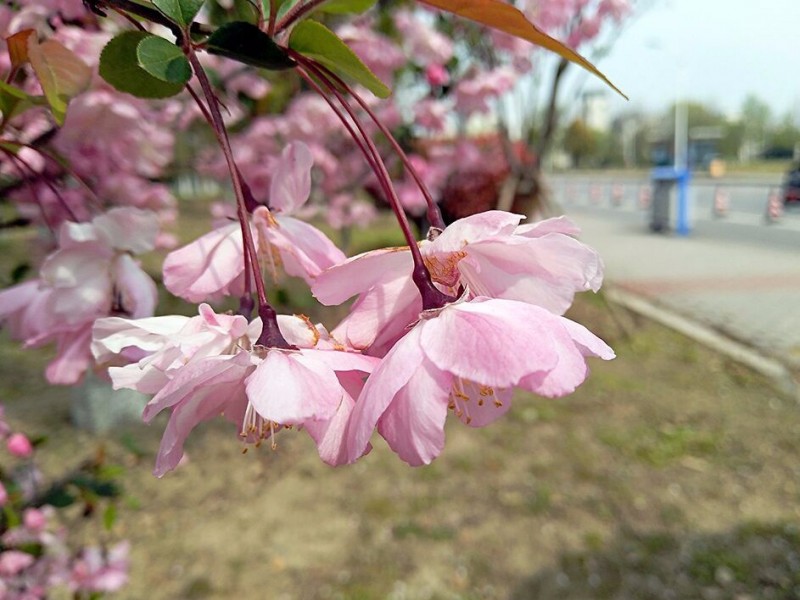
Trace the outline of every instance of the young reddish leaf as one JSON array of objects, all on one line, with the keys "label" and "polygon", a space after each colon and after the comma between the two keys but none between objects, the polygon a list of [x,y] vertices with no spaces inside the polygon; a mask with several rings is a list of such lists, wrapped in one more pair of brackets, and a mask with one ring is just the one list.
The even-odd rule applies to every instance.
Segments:
[{"label": "young reddish leaf", "polygon": [[376,96],[380,98],[386,98],[391,94],[391,90],[379,79],[372,72],[348,46],[331,31],[321,24],[314,21],[303,21],[294,28],[289,39],[289,47],[297,52],[315,60],[339,74],[352,78],[368,89]]},{"label": "young reddish leaf", "polygon": [[92,72],[91,68],[69,49],[54,40],[47,40],[39,45],[36,36],[30,36],[27,43],[28,57],[42,88],[56,120],[59,125],[63,124],[67,106],[70,99],[87,89],[91,81]]},{"label": "young reddish leaf", "polygon": [[16,69],[29,61],[27,48],[28,38],[36,31],[32,29],[25,29],[14,34],[6,38],[12,69]]},{"label": "young reddish leaf", "polygon": [[627,96],[623,93],[601,72],[590,62],[569,47],[540,30],[525,17],[523,13],[516,8],[499,0],[419,0],[425,4],[454,14],[504,32],[545,48],[560,55],[564,58],[577,64],[598,77],[618,93],[627,99]]}]

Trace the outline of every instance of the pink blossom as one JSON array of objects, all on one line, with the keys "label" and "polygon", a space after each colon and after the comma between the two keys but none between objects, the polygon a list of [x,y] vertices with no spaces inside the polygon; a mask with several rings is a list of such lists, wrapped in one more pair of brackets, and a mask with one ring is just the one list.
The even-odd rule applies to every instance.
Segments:
[{"label": "pink blossom", "polygon": [[116,592],[126,584],[128,579],[130,543],[126,542],[121,542],[107,550],[96,547],[85,548],[72,567],[69,584],[70,589],[75,592],[106,593]]},{"label": "pink blossom", "polygon": [[408,247],[379,249],[355,256],[321,274],[312,286],[312,293],[322,303],[328,305],[339,305],[354,295],[359,294],[348,315],[332,332],[335,337],[351,347],[361,350],[369,350],[372,355],[381,356],[404,332],[408,324],[412,322],[422,309],[421,298],[411,278],[413,264]]},{"label": "pink blossom", "polygon": [[517,75],[509,66],[502,66],[491,70],[479,72],[471,78],[462,79],[455,87],[456,109],[463,114],[482,113],[491,111],[489,101],[499,97],[512,89],[516,83]]},{"label": "pink blossom", "polygon": [[402,10],[395,12],[394,19],[395,25],[401,34],[402,42],[408,56],[419,65],[424,65],[432,63],[445,64],[450,61],[454,53],[452,40],[438,31],[432,26],[431,21],[425,18],[430,13]]},{"label": "pink blossom", "polygon": [[45,511],[35,508],[27,508],[23,514],[23,523],[24,527],[33,531],[39,532],[43,531],[46,526],[48,521],[48,517]]},{"label": "pink blossom", "polygon": [[14,456],[20,458],[29,458],[33,453],[33,446],[27,437],[22,433],[14,433],[7,439],[6,444],[7,450]]},{"label": "pink blossom", "polygon": [[557,397],[572,393],[588,374],[585,356],[613,359],[614,353],[605,343],[580,325],[535,306],[510,300],[478,298],[421,314],[419,323],[393,347],[370,377],[357,401],[347,428],[340,462],[353,462],[363,454],[375,427],[401,459],[414,466],[430,463],[444,447],[444,424],[449,409],[465,424],[475,427],[487,426],[507,411],[511,402],[512,388],[516,386],[543,396]]},{"label": "pink blossom", "polygon": [[377,32],[368,22],[360,23],[347,23],[337,28],[337,33],[375,74],[379,79],[388,84],[393,81],[395,72],[404,66],[406,62],[406,58],[403,53],[392,40]]},{"label": "pink blossom", "polygon": [[155,283],[141,268],[131,255],[153,249],[158,229],[158,220],[152,212],[123,207],[110,210],[87,223],[64,223],[59,231],[59,249],[49,255],[41,267],[39,279],[0,291],[0,322],[7,324],[13,337],[33,347],[55,342],[58,354],[47,368],[46,375],[50,382],[69,385],[78,381],[91,362],[89,347],[93,320],[115,312],[137,318],[152,315],[157,298]]},{"label": "pink blossom", "polygon": [[446,68],[442,64],[434,63],[427,66],[425,70],[425,77],[430,86],[446,86],[450,81],[450,75]]},{"label": "pink blossom", "polygon": [[8,501],[8,494],[6,489],[2,482],[0,480],[0,508],[4,507]]},{"label": "pink blossom", "polygon": [[346,350],[324,330],[299,317],[278,316],[278,325],[284,337],[296,350],[266,348],[254,345],[261,331],[260,318],[248,323],[243,317],[216,314],[209,306],[203,304],[200,316],[185,321],[177,331],[178,317],[146,319],[142,322],[105,319],[97,322],[94,347],[97,357],[108,360],[113,353],[136,347],[147,354],[137,364],[108,369],[115,387],[128,387],[155,394],[144,410],[146,422],[165,409],[172,411],[157,457],[155,472],[159,477],[176,467],[183,455],[183,445],[190,431],[199,423],[219,415],[236,424],[243,441],[257,444],[288,427],[305,428],[316,442],[321,458],[332,463],[339,454],[343,429],[366,374],[370,373],[377,360]]},{"label": "pink blossom", "polygon": [[445,101],[431,98],[425,98],[414,105],[415,123],[435,133],[439,133],[444,131],[447,125],[448,117],[452,110],[450,103]]},{"label": "pink blossom", "polygon": [[15,550],[8,550],[0,553],[0,575],[7,577],[11,577],[19,574],[20,572],[29,567],[35,562],[35,558],[30,554]]},{"label": "pink blossom", "polygon": [[[323,270],[344,260],[345,256],[323,233],[314,227],[288,215],[298,212],[308,199],[311,189],[311,170],[313,162],[309,148],[300,141],[287,146],[275,166],[275,173],[270,184],[270,209],[264,206],[257,207],[252,216],[251,231],[258,245],[259,257],[277,279],[279,265],[290,275],[301,277],[310,283]],[[213,301],[228,295],[242,295],[244,291],[244,260],[242,236],[239,224],[231,224],[206,234],[194,242],[169,254],[163,265],[164,284],[170,292],[192,302]]]},{"label": "pink blossom", "polygon": [[565,217],[550,219],[529,225],[518,226],[521,216],[499,211],[490,211],[456,221],[431,243],[421,249],[433,279],[455,292],[462,285],[475,295],[518,300],[541,306],[557,314],[563,314],[572,303],[575,293],[581,291],[598,291],[602,283],[603,262],[595,251],[572,237],[580,231]]},{"label": "pink blossom", "polygon": [[[433,241],[421,243],[421,253],[434,281],[444,291],[452,295],[461,295],[463,288],[468,295],[510,299],[538,305],[561,315],[570,305],[576,291],[599,290],[602,280],[602,263],[596,252],[573,238],[578,229],[566,218],[551,219],[533,225],[517,226],[522,217],[501,211],[490,211],[456,221]],[[349,259],[323,273],[312,286],[312,293],[324,304],[338,304],[358,293],[358,298],[345,319],[334,329],[333,334],[355,348],[380,356],[397,340],[422,309],[420,297],[411,279],[412,261],[407,247],[372,251]]]}]

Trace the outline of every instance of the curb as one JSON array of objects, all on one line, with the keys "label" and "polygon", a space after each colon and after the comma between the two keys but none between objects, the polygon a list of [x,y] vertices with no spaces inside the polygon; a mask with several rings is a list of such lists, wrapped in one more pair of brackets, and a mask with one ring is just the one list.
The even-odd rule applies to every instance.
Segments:
[{"label": "curb", "polygon": [[766,356],[751,347],[730,338],[711,328],[659,306],[637,295],[609,286],[605,291],[606,297],[612,302],[672,329],[748,367],[772,380],[779,390],[800,402],[800,383],[786,366],[778,360]]}]

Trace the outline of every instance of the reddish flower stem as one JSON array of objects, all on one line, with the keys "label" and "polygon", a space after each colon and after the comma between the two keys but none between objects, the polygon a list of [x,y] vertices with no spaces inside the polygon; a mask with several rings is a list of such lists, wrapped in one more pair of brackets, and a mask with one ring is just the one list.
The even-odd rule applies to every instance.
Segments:
[{"label": "reddish flower stem", "polygon": [[[410,225],[392,184],[390,176],[374,143],[365,130],[358,116],[342,94],[318,67],[314,61],[295,52],[290,49],[288,54],[307,70],[315,75],[336,98],[348,114],[365,145],[358,144],[368,161],[375,169],[375,173],[393,211],[409,247],[414,265],[412,278],[422,297],[423,310],[439,308],[455,299],[440,291],[433,283],[429,272],[422,257],[416,240],[411,231]],[[326,99],[328,95],[306,74],[304,78],[313,88]],[[340,111],[335,111],[338,117],[347,123],[346,119]],[[348,131],[352,133],[352,129],[348,127]],[[298,67],[299,72],[304,70]]]},{"label": "reddish flower stem", "polygon": [[[240,223],[243,238],[244,252],[248,254],[258,299],[258,313],[262,320],[262,332],[256,344],[272,347],[290,348],[280,331],[277,322],[277,314],[267,300],[264,281],[258,263],[257,251],[250,227],[250,222],[241,175],[235,163],[232,151],[216,97],[211,86],[210,82],[191,45],[185,44],[184,49],[200,85],[207,104],[208,112],[211,118],[210,124],[226,160],[237,203],[237,216]],[[249,262],[245,258],[245,271]]]},{"label": "reddish flower stem", "polygon": [[304,4],[300,4],[289,10],[277,24],[274,29],[277,32],[281,32],[293,23],[314,10],[320,5],[324,3],[327,0],[310,0]]},{"label": "reddish flower stem", "polygon": [[443,230],[445,226],[438,204],[434,200],[418,173],[411,163],[407,155],[390,131],[378,118],[361,96],[354,91],[348,84],[332,71],[323,65],[317,65],[329,79],[347,91],[358,103],[388,140],[403,163],[405,168],[417,184],[427,203],[427,214],[429,223],[433,226]]},{"label": "reddish flower stem", "polygon": [[30,180],[25,175],[25,173],[21,165],[16,162],[20,159],[11,152],[1,147],[0,151],[8,157],[11,163],[18,172],[23,183],[28,189],[32,196],[36,200],[44,222],[50,231],[55,235],[56,231],[49,219],[47,214]]}]

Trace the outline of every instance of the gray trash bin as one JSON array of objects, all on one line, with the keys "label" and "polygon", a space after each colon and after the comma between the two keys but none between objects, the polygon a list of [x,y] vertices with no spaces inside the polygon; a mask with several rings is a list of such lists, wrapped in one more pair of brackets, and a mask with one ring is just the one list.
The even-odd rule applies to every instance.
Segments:
[{"label": "gray trash bin", "polygon": [[671,204],[671,191],[675,181],[668,179],[657,179],[653,181],[653,191],[652,208],[650,224],[650,230],[654,232],[665,232],[669,230],[670,226]]}]

